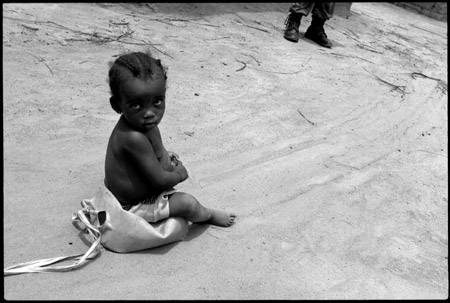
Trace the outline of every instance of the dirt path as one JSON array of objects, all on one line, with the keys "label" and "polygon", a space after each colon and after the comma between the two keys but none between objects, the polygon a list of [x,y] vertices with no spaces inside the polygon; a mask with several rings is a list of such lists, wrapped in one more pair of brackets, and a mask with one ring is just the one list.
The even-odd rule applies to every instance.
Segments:
[{"label": "dirt path", "polygon": [[[93,196],[103,179],[103,163],[108,137],[118,117],[108,104],[107,63],[124,51],[149,49],[170,68],[166,115],[160,127],[166,147],[177,152],[194,177],[178,188],[199,198],[204,205],[238,212],[238,223],[230,229],[194,225],[185,241],[144,252],[124,255],[103,250],[99,258],[80,270],[65,273],[20,275],[4,278],[4,297],[9,300],[134,299],[365,299],[448,298],[448,212],[447,25],[384,3],[353,3],[351,18],[333,17],[324,28],[336,47],[325,50],[303,38],[296,45],[282,38],[288,3],[144,4],[11,4],[3,4],[3,72],[4,182],[4,267],[27,261],[85,252],[89,244],[70,221],[72,212],[79,209],[79,200]],[[307,16],[299,30],[304,33],[311,19]]]}]

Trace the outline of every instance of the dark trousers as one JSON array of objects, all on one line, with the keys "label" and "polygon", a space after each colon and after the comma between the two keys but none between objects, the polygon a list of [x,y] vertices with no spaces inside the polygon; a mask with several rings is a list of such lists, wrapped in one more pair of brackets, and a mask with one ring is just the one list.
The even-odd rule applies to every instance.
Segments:
[{"label": "dark trousers", "polygon": [[299,3],[293,3],[288,11],[291,13],[297,13],[306,16],[312,11],[312,15],[320,19],[325,20],[332,18],[335,8],[335,3],[330,3],[314,2],[310,3],[304,2]]}]

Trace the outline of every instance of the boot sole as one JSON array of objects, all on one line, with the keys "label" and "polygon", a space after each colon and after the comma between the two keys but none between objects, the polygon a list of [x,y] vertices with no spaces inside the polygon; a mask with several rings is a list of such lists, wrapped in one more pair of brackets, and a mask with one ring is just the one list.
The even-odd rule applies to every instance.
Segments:
[{"label": "boot sole", "polygon": [[319,43],[310,37],[309,35],[305,34],[304,37],[310,40],[323,47],[330,48],[330,49],[332,48],[332,44],[323,44]]},{"label": "boot sole", "polygon": [[297,38],[286,36],[284,34],[284,38],[289,41],[296,43],[298,42],[299,38]]}]

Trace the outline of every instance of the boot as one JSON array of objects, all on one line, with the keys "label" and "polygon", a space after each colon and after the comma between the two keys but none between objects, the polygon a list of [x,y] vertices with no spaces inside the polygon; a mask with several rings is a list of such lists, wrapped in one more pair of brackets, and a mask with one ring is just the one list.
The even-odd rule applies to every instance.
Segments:
[{"label": "boot", "polygon": [[290,41],[294,42],[298,42],[300,34],[299,33],[299,28],[301,21],[301,19],[302,15],[298,14],[290,13],[292,14],[289,14],[285,21],[286,28],[285,29],[284,34],[284,38]]},{"label": "boot", "polygon": [[326,20],[317,18],[313,15],[311,24],[306,31],[304,36],[309,39],[324,47],[331,48],[332,48],[332,42],[328,39],[323,27]]}]

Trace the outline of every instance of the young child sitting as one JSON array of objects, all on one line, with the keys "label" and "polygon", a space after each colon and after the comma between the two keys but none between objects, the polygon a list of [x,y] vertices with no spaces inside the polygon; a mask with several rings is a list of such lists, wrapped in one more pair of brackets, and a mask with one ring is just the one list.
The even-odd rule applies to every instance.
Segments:
[{"label": "young child sitting", "polygon": [[236,218],[235,214],[207,208],[203,206],[192,196],[186,193],[176,191],[173,187],[187,179],[188,173],[176,154],[168,152],[163,145],[158,125],[161,121],[165,112],[166,72],[160,61],[153,58],[149,53],[134,52],[120,56],[110,65],[109,76],[109,83],[111,91],[110,104],[120,117],[110,137],[106,153],[105,170],[105,185],[117,199],[125,210],[129,211],[141,216],[149,222],[156,222],[169,217],[182,217],[189,221],[206,223],[224,227],[232,226]]}]

